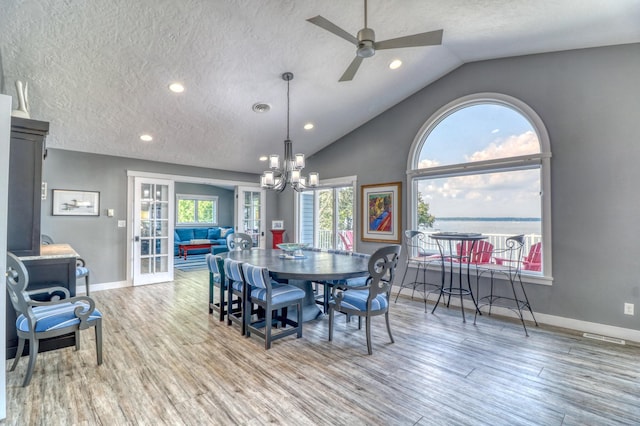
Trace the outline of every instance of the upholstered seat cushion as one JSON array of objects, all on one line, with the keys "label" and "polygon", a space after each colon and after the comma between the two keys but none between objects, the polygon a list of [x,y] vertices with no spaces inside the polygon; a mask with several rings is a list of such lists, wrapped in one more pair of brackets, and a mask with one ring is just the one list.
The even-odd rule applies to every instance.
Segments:
[{"label": "upholstered seat cushion", "polygon": [[80,266],[76,268],[76,278],[78,278],[86,276],[89,274],[89,269],[85,267]]},{"label": "upholstered seat cushion", "polygon": [[[342,307],[350,309],[354,309],[362,311],[367,311],[367,301],[369,294],[369,290],[354,290],[350,291],[348,290],[343,292],[343,298],[341,304]],[[379,294],[376,298],[372,300],[371,309],[372,311],[383,310],[388,307],[388,302],[386,294]]]},{"label": "upholstered seat cushion", "polygon": [[[305,293],[301,288],[286,284],[280,284],[276,282],[271,282],[272,290],[271,304],[278,304],[296,301],[305,297]],[[251,297],[259,300],[266,301],[266,296],[267,292],[266,288],[252,287]]]},{"label": "upholstered seat cushion", "polygon": [[[48,306],[36,306],[32,308],[33,312],[36,317],[36,332],[43,332],[71,326],[80,323],[80,319],[75,316],[74,311],[78,306],[83,306],[85,312],[89,308],[88,304],[81,302],[75,303],[64,303]],[[24,315],[20,315],[16,321],[16,326],[19,331],[29,332],[29,324],[27,319]],[[94,321],[102,316],[99,310],[94,309],[87,321]]]}]

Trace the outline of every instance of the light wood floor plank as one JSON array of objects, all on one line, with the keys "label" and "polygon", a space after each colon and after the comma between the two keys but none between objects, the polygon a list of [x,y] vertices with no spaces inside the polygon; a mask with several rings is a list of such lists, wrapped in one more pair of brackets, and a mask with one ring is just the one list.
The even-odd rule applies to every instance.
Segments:
[{"label": "light wood floor plank", "polygon": [[77,352],[70,348],[40,354],[30,387],[21,388],[27,360],[22,360],[16,371],[7,373],[7,425],[256,425],[273,424],[296,425],[601,425],[640,424],[640,348],[636,345],[618,345],[583,338],[576,333],[528,324],[530,337],[525,337],[520,322],[482,314],[474,326],[472,312],[468,310],[467,323],[462,322],[459,308],[438,307],[435,314],[425,313],[422,301],[401,296],[391,307],[391,321],[395,344],[390,344],[383,318],[373,318],[373,356],[367,356],[364,330],[357,330],[357,319],[347,323],[343,315],[337,315],[333,342],[327,342],[328,328],[327,317],[304,324],[303,338],[288,337],[278,341],[266,352],[260,339],[240,337],[238,330],[208,314],[208,272],[177,272],[175,282],[92,293],[104,316],[104,365],[96,366],[94,333],[82,332],[82,348]]}]

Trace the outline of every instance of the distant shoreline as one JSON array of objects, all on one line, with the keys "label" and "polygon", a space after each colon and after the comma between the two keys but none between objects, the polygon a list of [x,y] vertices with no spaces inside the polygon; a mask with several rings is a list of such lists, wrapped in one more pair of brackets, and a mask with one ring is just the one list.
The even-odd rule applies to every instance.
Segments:
[{"label": "distant shoreline", "polygon": [[436,217],[435,221],[489,221],[494,222],[498,221],[503,222],[507,221],[514,222],[540,222],[542,218],[520,217]]}]

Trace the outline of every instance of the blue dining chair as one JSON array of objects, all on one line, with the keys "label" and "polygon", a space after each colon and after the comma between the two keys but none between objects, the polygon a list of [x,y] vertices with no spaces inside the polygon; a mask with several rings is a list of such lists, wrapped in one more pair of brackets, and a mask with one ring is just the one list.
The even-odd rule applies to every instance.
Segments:
[{"label": "blue dining chair", "polygon": [[[230,307],[227,311],[227,324],[231,325],[234,323],[239,324],[242,336],[246,334],[245,309],[251,310],[250,306],[248,309],[247,293],[246,295],[242,266],[243,262],[225,258],[223,265],[225,277],[227,281],[227,307]],[[233,310],[234,305],[237,307]]]},{"label": "blue dining chair", "polygon": [[367,347],[369,355],[372,355],[371,334],[371,318],[375,316],[384,315],[389,336],[392,343],[394,342],[389,321],[389,299],[401,248],[399,244],[379,248],[370,258],[368,264],[369,276],[365,285],[354,286],[346,284],[333,286],[331,290],[331,298],[329,302],[329,341],[333,340],[334,312],[344,313],[348,316],[358,316],[359,320],[358,325],[361,329],[361,320],[365,317]]},{"label": "blue dining chair", "polygon": [[[224,273],[224,260],[221,256],[208,253],[205,257],[209,272],[209,313],[217,312],[219,315],[219,320],[223,321],[227,313],[227,300],[226,295],[227,285]],[[215,295],[216,291],[213,289],[217,289],[217,302]]]},{"label": "blue dining chair", "polygon": [[[89,296],[82,296],[70,297],[68,289],[61,287],[53,287],[30,291],[26,291],[29,281],[29,274],[23,262],[11,253],[7,253],[7,276],[6,280],[7,290],[10,300],[18,316],[15,323],[18,339],[18,346],[15,358],[9,371],[14,371],[24,350],[26,340],[29,340],[29,361],[23,384],[24,388],[30,384],[38,352],[39,340],[75,333],[76,350],[80,350],[80,331],[91,327],[95,328],[97,364],[102,365],[102,315],[99,310],[95,308],[95,302]],[[60,297],[49,301],[38,301],[31,298],[37,294]]]},{"label": "blue dining chair", "polygon": [[[244,263],[242,267],[250,302],[259,306],[264,309],[264,317],[255,322],[251,322],[249,318],[246,318],[246,334],[249,338],[252,332],[264,340],[266,350],[270,349],[273,341],[296,333],[298,339],[302,336],[302,303],[305,297],[305,292],[296,286],[278,283],[270,278],[269,271],[266,267],[260,267]],[[293,321],[287,317],[289,307],[295,307],[297,311],[297,320]],[[283,326],[277,334],[273,334],[273,325],[274,319]],[[287,324],[293,327],[287,329]]]}]

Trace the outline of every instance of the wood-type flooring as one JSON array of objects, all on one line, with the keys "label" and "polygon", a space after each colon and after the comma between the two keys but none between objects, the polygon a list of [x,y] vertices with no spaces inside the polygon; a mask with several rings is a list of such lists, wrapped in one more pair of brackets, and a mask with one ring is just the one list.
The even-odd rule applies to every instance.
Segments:
[{"label": "wood-type flooring", "polygon": [[177,272],[174,282],[91,293],[104,317],[104,365],[96,366],[94,332],[82,331],[82,347],[78,353],[72,347],[40,354],[30,387],[21,388],[28,358],[23,358],[15,372],[7,372],[7,425],[336,425],[589,425],[640,424],[640,348],[634,344],[620,345],[583,338],[580,334],[546,326],[529,326],[530,337],[526,337],[518,321],[484,315],[476,321],[462,322],[459,308],[439,307],[434,314],[424,312],[423,302],[403,297],[391,305],[391,325],[396,343],[390,344],[383,317],[373,318],[373,356],[367,355],[364,329],[357,330],[357,319],[347,323],[342,315],[337,316],[333,342],[328,342],[328,317],[305,323],[301,340],[291,336],[278,341],[266,352],[260,339],[240,337],[237,326],[230,327],[208,313],[208,271]]}]

